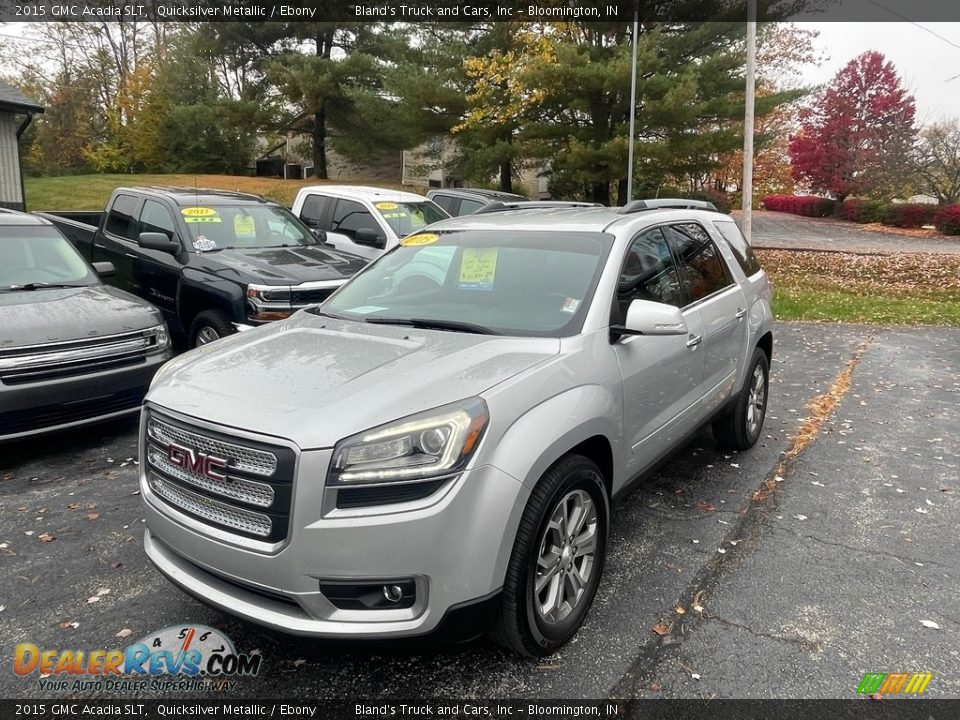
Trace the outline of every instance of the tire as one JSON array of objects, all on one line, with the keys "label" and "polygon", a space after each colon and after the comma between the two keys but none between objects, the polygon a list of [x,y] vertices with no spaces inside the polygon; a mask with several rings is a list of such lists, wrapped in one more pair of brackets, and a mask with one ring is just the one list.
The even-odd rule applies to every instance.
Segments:
[{"label": "tire", "polygon": [[[552,653],[569,640],[581,626],[595,596],[605,560],[609,512],[609,500],[600,470],[592,461],[580,455],[566,455],[544,473],[531,494],[521,519],[507,571],[497,617],[489,632],[490,639],[506,648],[523,655],[538,657]],[[583,549],[561,536],[555,521],[557,517],[582,518],[573,539],[584,543],[592,539],[593,554],[584,553]],[[535,585],[544,572],[548,578],[538,594]]]},{"label": "tire", "polygon": [[719,445],[724,449],[741,451],[751,448],[760,437],[765,419],[769,386],[769,362],[765,352],[759,348],[755,348],[744,386],[739,392],[732,410],[727,414],[716,419],[712,425],[712,432]]},{"label": "tire", "polygon": [[200,312],[191,323],[190,340],[190,347],[194,348],[233,334],[234,329],[231,323],[222,312],[214,310]]}]

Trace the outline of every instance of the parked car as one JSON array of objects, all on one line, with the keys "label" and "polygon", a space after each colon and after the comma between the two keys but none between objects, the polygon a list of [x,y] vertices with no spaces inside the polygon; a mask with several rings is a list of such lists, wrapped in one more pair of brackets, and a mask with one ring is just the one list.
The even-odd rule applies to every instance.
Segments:
[{"label": "parked car", "polygon": [[434,202],[454,217],[474,213],[486,206],[496,202],[509,203],[516,203],[528,201],[527,197],[517,194],[491,190],[474,188],[444,188],[428,190],[426,197]]},{"label": "parked car", "polygon": [[398,244],[400,239],[450,215],[425,197],[412,193],[381,188],[361,186],[320,185],[304,187],[297,193],[292,211],[308,226],[325,233],[327,241],[339,249],[372,259]]},{"label": "parked car", "polygon": [[364,266],[365,260],[327,245],[283,207],[253,195],[206,189],[137,187],[116,189],[104,213],[37,213],[55,224],[90,261],[112,261],[117,271],[110,282],[153,303],[164,313],[171,329],[192,346],[205,344],[240,330],[284,318],[300,308],[319,303]]},{"label": "parked car", "polygon": [[[157,568],[185,591],[221,609],[276,629],[307,636],[389,637],[429,633],[459,614],[493,609],[492,638],[521,654],[544,655],[560,647],[579,628],[596,593],[606,554],[612,499],[623,494],[706,423],[724,449],[747,450],[762,434],[773,340],[770,284],[731,217],[706,210],[648,208],[643,203],[622,208],[532,208],[483,213],[448,220],[403,240],[322,304],[281,323],[225,340],[214,352],[177,358],[157,377],[145,404],[141,427],[141,486],[146,515],[145,550]],[[439,256],[446,259],[442,282],[405,290],[393,279],[416,264],[431,278]]]},{"label": "parked car", "polygon": [[24,213],[0,209],[0,442],[8,441],[136,414],[154,373],[171,355],[167,330],[159,312],[149,304],[121,290],[102,285],[97,274],[108,275],[114,271],[110,263],[98,263],[93,269],[50,222]]}]

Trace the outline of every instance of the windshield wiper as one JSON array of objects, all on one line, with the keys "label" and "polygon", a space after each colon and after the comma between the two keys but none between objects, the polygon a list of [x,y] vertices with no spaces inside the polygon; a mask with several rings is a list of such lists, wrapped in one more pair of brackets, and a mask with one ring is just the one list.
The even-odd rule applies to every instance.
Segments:
[{"label": "windshield wiper", "polygon": [[32,291],[41,289],[62,288],[75,288],[88,287],[88,285],[82,284],[45,283],[43,282],[32,282],[21,285],[12,285],[2,289],[9,291]]},{"label": "windshield wiper", "polygon": [[487,327],[475,324],[456,321],[437,320],[416,318],[407,319],[397,318],[365,318],[366,323],[376,324],[408,326],[420,329],[428,329],[445,330],[475,334],[498,335],[499,333]]}]

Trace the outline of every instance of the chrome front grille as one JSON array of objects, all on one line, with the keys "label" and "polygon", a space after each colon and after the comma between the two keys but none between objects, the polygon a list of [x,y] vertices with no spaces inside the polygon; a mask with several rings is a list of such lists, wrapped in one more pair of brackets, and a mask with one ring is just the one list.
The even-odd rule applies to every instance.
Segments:
[{"label": "chrome front grille", "polygon": [[148,422],[148,434],[151,439],[166,445],[173,443],[182,444],[201,452],[217,455],[228,459],[228,468],[268,478],[273,476],[277,469],[277,457],[273,453],[216,440],[208,436],[189,431],[151,417]]},{"label": "chrome front grille", "polygon": [[166,347],[166,337],[159,337],[157,328],[103,337],[40,344],[8,349],[0,349],[0,382],[10,385],[69,377],[144,362],[148,354]]},{"label": "chrome front grille", "polygon": [[189,424],[160,414],[147,405],[144,470],[149,487],[165,505],[214,527],[248,537],[275,543],[286,538],[289,523],[295,462],[294,450],[284,446],[241,438]]},{"label": "chrome front grille", "polygon": [[220,526],[242,533],[265,538],[271,534],[272,522],[268,516],[238,508],[185,489],[165,480],[152,471],[148,476],[151,489],[160,497],[173,506]]}]

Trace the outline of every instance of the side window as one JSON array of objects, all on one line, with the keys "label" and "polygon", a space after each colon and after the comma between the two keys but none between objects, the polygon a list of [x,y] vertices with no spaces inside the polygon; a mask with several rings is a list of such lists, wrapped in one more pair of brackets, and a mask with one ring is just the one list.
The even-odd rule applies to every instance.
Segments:
[{"label": "side window", "polygon": [[361,204],[350,200],[338,199],[332,221],[331,231],[341,233],[353,239],[358,229],[367,228],[375,230],[378,234],[382,234],[382,230],[368,210]]},{"label": "side window", "polygon": [[483,202],[467,199],[462,199],[460,207],[459,214],[464,215],[473,214],[486,205]]},{"label": "side window", "polygon": [[714,225],[729,244],[730,248],[747,277],[759,272],[761,268],[752,248],[747,242],[737,225],[731,221],[715,221]]},{"label": "side window", "polygon": [[452,196],[446,195],[434,195],[431,199],[444,210],[454,217],[458,214],[458,199]]},{"label": "side window", "polygon": [[703,227],[696,223],[689,223],[669,226],[665,231],[671,248],[677,259],[680,273],[681,283],[690,304],[726,287],[732,283],[723,260],[718,250]]},{"label": "side window", "polygon": [[137,207],[137,200],[134,196],[126,195],[118,195],[113,202],[106,220],[105,229],[107,233],[135,241],[137,224],[134,217]]},{"label": "side window", "polygon": [[155,201],[150,200],[146,200],[141,212],[140,225],[140,232],[155,232],[164,233],[168,238],[172,238],[175,233],[175,225],[173,219],[166,207]]},{"label": "side window", "polygon": [[621,316],[617,322],[625,321],[627,309],[633,300],[640,299],[668,304],[678,307],[683,305],[679,276],[663,233],[658,227],[641,233],[631,242],[621,272],[617,287],[618,303]]},{"label": "side window", "polygon": [[313,194],[309,194],[305,199],[300,212],[300,218],[309,227],[320,229],[331,229],[321,227],[321,223],[330,201],[330,198],[324,196]]}]

